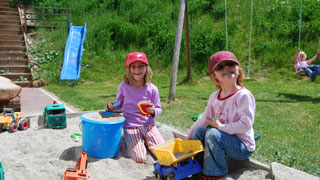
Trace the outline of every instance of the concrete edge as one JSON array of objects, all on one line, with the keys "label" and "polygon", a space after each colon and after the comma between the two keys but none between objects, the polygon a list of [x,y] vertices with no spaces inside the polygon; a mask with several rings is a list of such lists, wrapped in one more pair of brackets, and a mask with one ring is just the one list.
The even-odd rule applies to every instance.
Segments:
[{"label": "concrete edge", "polygon": [[254,159],[249,159],[249,161],[246,161],[245,164],[249,167],[260,169],[264,170],[270,173],[271,173],[271,170],[270,165],[267,165],[258,161]]},{"label": "concrete edge", "polygon": [[274,162],[272,162],[270,166],[271,168],[272,173],[271,174],[273,179],[276,180],[288,179],[293,180],[320,180],[320,177],[314,176],[316,175],[309,174],[303,171],[286,166],[280,163]]}]

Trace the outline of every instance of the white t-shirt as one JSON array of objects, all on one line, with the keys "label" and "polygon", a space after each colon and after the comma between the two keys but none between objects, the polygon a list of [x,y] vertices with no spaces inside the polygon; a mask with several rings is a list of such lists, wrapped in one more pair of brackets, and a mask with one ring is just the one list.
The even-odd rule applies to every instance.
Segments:
[{"label": "white t-shirt", "polygon": [[256,103],[254,98],[251,92],[243,87],[230,95],[224,98],[219,98],[221,90],[217,90],[211,94],[205,111],[202,115],[193,125],[190,129],[188,133],[189,136],[192,136],[194,130],[198,127],[208,127],[207,118],[214,119],[218,119],[222,125],[218,129],[222,131],[232,135],[236,135],[246,146],[247,150],[251,152],[255,150],[255,146],[254,133],[253,126],[255,113]]}]

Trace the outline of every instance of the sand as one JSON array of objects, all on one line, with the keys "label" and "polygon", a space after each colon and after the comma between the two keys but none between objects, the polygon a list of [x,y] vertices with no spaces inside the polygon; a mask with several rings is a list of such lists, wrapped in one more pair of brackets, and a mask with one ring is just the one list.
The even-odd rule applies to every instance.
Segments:
[{"label": "sand", "polygon": [[89,120],[97,121],[110,122],[114,122],[121,121],[123,118],[122,113],[115,113],[103,111],[95,111],[93,112],[89,112],[82,115],[83,118]]},{"label": "sand", "polygon": [[[67,118],[68,127],[64,129],[47,129],[42,126],[42,123],[38,123],[38,117],[31,118],[31,127],[24,131],[18,131],[14,133],[9,133],[6,131],[1,132],[0,137],[1,144],[0,147],[0,160],[3,165],[6,180],[44,180],[42,179],[51,180],[63,179],[64,172],[69,167],[75,167],[77,159],[78,159],[81,153],[82,140],[75,142],[71,137],[71,133],[81,133],[79,125],[81,124],[80,116],[72,118]],[[124,157],[120,154],[113,158],[102,159],[88,158],[88,170],[90,178],[94,180],[117,179],[153,179],[153,165],[154,159],[148,154],[148,162],[144,164],[136,163],[130,159]],[[173,139],[172,128],[159,124],[158,126],[164,136],[165,140]]]},{"label": "sand", "polygon": [[[81,122],[79,115],[67,118],[68,126],[64,129],[47,129],[43,127],[42,123],[38,123],[38,117],[31,117],[31,127],[24,131],[18,131],[14,133],[9,133],[6,131],[0,133],[0,160],[3,166],[6,180],[56,180],[63,179],[65,170],[69,167],[75,167],[78,159],[81,153],[82,140],[75,142],[71,137],[71,133],[81,133],[79,126]],[[91,180],[105,180],[109,179],[130,180],[156,179],[153,174],[153,164],[154,160],[150,154],[146,163],[139,164],[130,159],[123,157],[120,152],[115,158],[98,159],[89,157],[87,169]],[[255,169],[232,174],[224,179],[265,179],[267,172]],[[173,139],[172,131],[178,131],[168,126],[157,123],[157,127],[166,141]]]}]

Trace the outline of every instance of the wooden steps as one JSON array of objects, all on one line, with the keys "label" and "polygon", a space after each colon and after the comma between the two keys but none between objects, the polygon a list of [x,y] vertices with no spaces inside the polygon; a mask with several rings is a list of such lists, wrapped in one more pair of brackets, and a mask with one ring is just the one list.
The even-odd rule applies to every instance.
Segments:
[{"label": "wooden steps", "polygon": [[8,78],[12,80],[16,84],[22,87],[32,87],[31,79],[32,81],[32,75],[31,71],[28,67],[28,59],[26,54],[26,50],[25,41],[19,16],[18,8],[9,8],[8,4],[12,1],[10,0],[0,0],[0,75]]},{"label": "wooden steps", "polygon": [[24,46],[11,46],[4,45],[0,46],[0,52],[9,52],[13,51],[18,52],[26,52],[26,47]]},{"label": "wooden steps", "polygon": [[7,36],[2,36],[1,35],[0,40],[9,40],[20,41],[24,41],[24,36],[22,35],[5,35]]}]

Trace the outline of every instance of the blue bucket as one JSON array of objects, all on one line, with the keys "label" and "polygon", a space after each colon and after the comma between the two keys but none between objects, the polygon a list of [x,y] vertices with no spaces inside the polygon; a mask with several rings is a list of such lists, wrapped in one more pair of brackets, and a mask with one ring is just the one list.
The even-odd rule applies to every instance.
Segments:
[{"label": "blue bucket", "polygon": [[[82,121],[82,151],[86,151],[88,156],[94,158],[109,158],[117,156],[119,152],[121,138],[122,132],[122,125],[125,120],[124,117],[122,120],[114,122],[97,121],[84,118],[83,116],[88,113],[96,113],[97,111],[92,112],[88,112],[81,115],[80,118]],[[112,114],[112,112],[104,112],[105,115]]]}]

